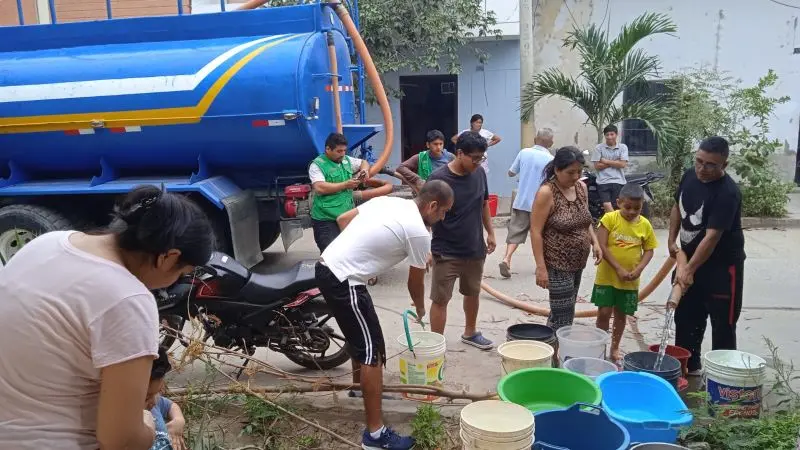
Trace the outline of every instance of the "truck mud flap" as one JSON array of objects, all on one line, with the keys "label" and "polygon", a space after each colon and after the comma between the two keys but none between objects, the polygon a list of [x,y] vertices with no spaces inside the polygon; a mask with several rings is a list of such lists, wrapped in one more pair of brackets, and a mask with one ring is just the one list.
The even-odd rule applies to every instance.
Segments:
[{"label": "truck mud flap", "polygon": [[280,225],[280,232],[285,251],[288,252],[289,247],[296,241],[303,236],[303,224],[301,219],[289,219],[287,220],[281,220]]},{"label": "truck mud flap", "polygon": [[242,264],[249,268],[254,266],[263,260],[263,256],[259,240],[259,219],[256,199],[251,190],[246,190],[234,195],[222,199],[229,220],[234,257]]}]

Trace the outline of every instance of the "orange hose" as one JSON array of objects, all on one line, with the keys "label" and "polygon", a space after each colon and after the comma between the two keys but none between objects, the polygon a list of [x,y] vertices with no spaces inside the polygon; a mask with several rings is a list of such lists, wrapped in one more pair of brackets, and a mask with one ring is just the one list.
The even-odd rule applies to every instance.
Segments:
[{"label": "orange hose", "polygon": [[328,31],[327,35],[328,53],[331,69],[331,90],[333,98],[334,113],[337,133],[342,134],[343,132],[343,127],[341,111],[341,103],[339,91],[339,78],[338,64],[333,33]]},{"label": "orange hose", "polygon": [[[493,288],[484,282],[481,285],[482,289],[503,303],[515,308],[537,315],[547,317],[550,313],[550,309],[529,304],[515,299]],[[645,288],[639,291],[639,302],[644,301],[665,279],[675,264],[676,260],[671,257],[666,260],[657,273],[650,281]],[[597,316],[597,308],[581,310],[576,311],[575,318],[589,318]]]},{"label": "orange hose", "polygon": [[393,122],[389,102],[379,75],[369,52],[354,23],[347,10],[341,3],[332,5],[352,40],[356,51],[362,60],[375,95],[382,114],[384,125],[384,149],[377,161],[370,167],[369,172],[370,177],[376,175],[383,167],[387,162],[392,152],[392,147],[394,135]]}]

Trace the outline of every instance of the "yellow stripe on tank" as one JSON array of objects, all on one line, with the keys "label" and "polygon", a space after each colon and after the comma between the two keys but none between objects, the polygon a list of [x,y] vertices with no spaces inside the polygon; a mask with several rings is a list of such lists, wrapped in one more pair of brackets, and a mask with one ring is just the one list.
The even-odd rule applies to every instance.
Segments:
[{"label": "yellow stripe on tank", "polygon": [[199,122],[208,110],[213,102],[221,91],[234,76],[246,65],[256,57],[268,49],[296,37],[290,36],[263,45],[248,53],[229,68],[216,80],[195,106],[168,108],[87,113],[0,118],[0,134],[58,131],[87,128],[93,128],[93,122],[101,121],[106,128],[131,126],[188,124]]}]

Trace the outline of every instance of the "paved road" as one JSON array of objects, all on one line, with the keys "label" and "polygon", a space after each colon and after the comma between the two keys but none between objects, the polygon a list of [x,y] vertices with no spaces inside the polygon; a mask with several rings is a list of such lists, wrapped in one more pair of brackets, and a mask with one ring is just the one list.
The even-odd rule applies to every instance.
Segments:
[{"label": "paved road", "polygon": [[[741,349],[765,356],[766,347],[761,336],[769,337],[780,346],[783,357],[800,361],[800,307],[797,300],[800,289],[800,230],[771,230],[748,230],[746,234],[748,260],[745,267],[744,298],[745,308],[739,323],[739,343]],[[499,357],[493,352],[482,352],[459,342],[464,320],[458,297],[450,304],[450,314],[446,335],[448,343],[446,383],[449,387],[477,392],[493,390],[500,375]],[[401,351],[396,338],[402,334],[401,312],[409,306],[410,301],[406,289],[407,266],[398,266],[380,277],[378,285],[370,289],[380,316],[390,356]],[[546,305],[546,292],[536,286],[533,277],[534,268],[530,246],[523,245],[515,256],[512,267],[513,277],[507,281],[499,278],[498,266],[504,247],[504,243],[486,262],[484,280],[497,289],[519,299]],[[663,304],[668,293],[668,287],[663,285],[639,309],[635,328],[628,326],[623,343],[623,351],[636,351],[648,344],[659,342],[660,330],[663,324]],[[544,318],[531,316],[493,300],[488,294],[483,294],[478,326],[486,336],[498,343],[504,342],[506,328],[514,323],[527,322],[544,323]],[[298,260],[319,258],[310,231],[286,253],[279,242],[265,253],[265,261],[256,268],[261,272],[272,272],[288,267]],[[303,371],[280,355],[259,351],[259,356],[289,371],[299,372]],[[643,280],[649,280],[666,259],[666,250],[662,245],[643,276]],[[580,295],[589,299],[595,270],[590,267],[584,272]],[[398,382],[398,364],[396,359],[387,362],[386,383]],[[196,368],[178,375],[178,383],[202,376],[202,369]],[[498,242],[504,242],[506,231],[497,229]],[[259,374],[255,382],[269,383],[274,381]],[[666,239],[666,230],[656,230],[661,243]],[[331,374],[346,374],[344,366]],[[592,319],[578,322],[593,325]],[[578,307],[591,308],[590,303]],[[710,334],[705,341],[710,344]]]}]

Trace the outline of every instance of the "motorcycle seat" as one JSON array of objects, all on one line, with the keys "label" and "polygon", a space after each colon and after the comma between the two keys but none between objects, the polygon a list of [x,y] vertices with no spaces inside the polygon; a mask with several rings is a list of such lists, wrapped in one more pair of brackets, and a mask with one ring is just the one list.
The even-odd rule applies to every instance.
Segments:
[{"label": "motorcycle seat", "polygon": [[265,304],[283,300],[292,300],[298,293],[317,287],[315,276],[315,267],[316,261],[301,261],[285,271],[268,274],[261,274],[253,273],[241,291],[241,295],[249,302],[257,304]]}]

